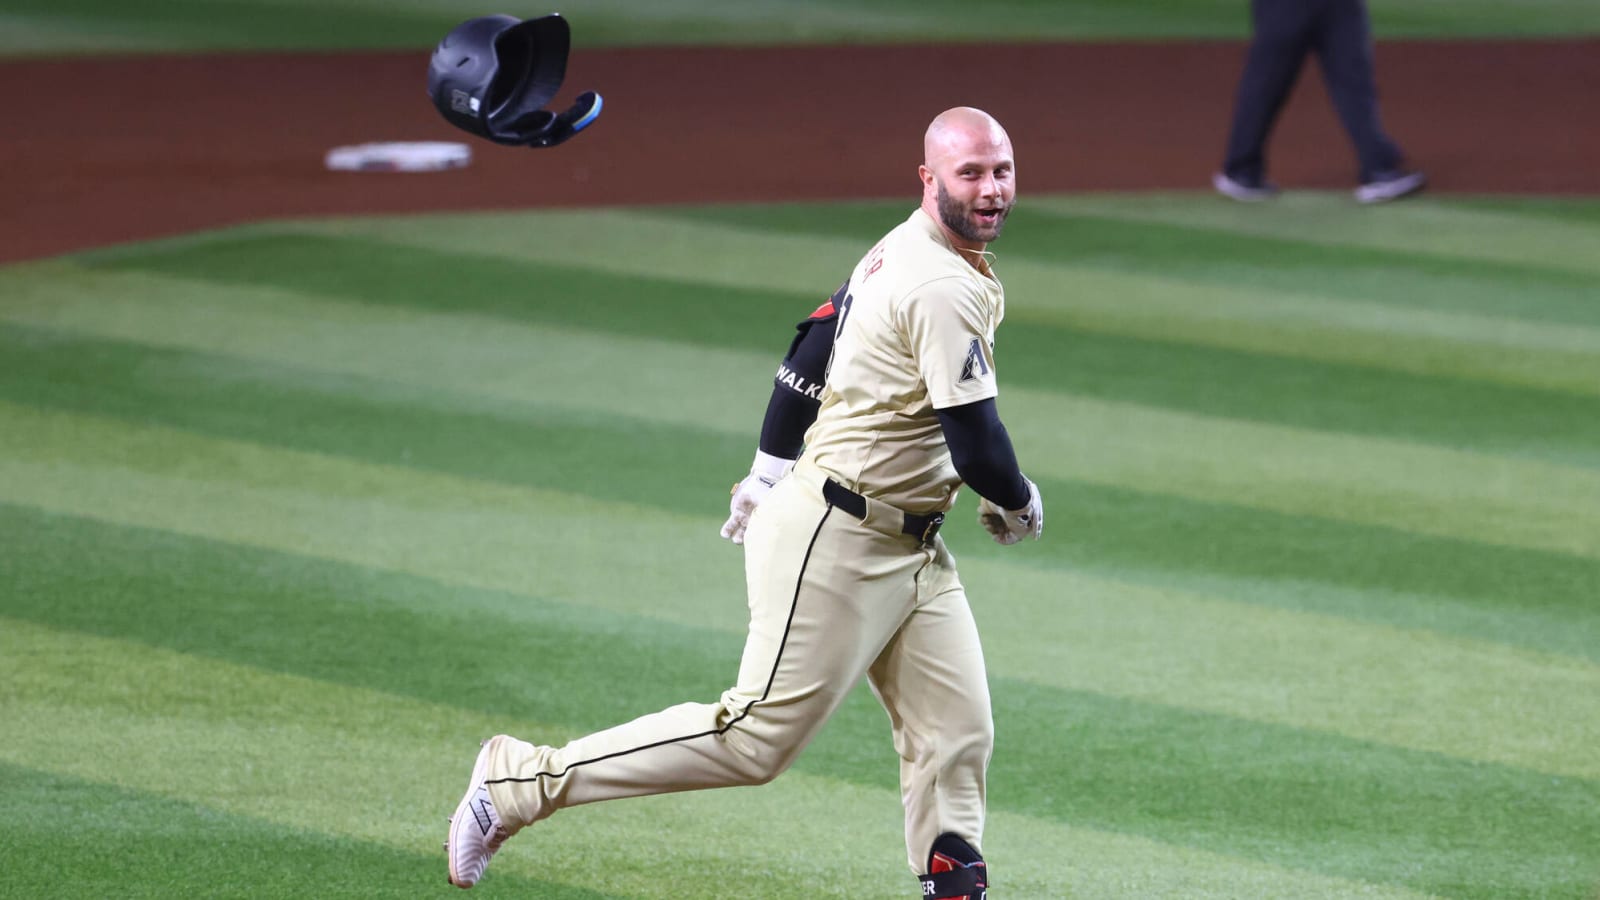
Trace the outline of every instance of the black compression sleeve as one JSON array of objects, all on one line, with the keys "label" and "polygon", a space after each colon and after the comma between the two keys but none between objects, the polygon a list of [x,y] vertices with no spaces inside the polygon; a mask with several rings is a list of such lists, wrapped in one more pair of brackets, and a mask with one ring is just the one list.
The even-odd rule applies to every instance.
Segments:
[{"label": "black compression sleeve", "polygon": [[951,451],[953,464],[961,478],[980,495],[1007,510],[1019,510],[1029,505],[1030,493],[1019,467],[1009,435],[999,417],[994,399],[990,398],[970,404],[936,410],[944,434]]},{"label": "black compression sleeve", "polygon": [[780,458],[792,460],[798,458],[803,448],[804,435],[817,416],[820,403],[809,399],[781,384],[775,386],[767,407],[760,434],[759,447],[761,451]]},{"label": "black compression sleeve", "polygon": [[817,417],[825,374],[832,351],[835,332],[835,317],[830,307],[826,316],[814,316],[796,326],[798,333],[774,379],[774,387],[763,421],[759,445],[762,452],[786,459],[796,459],[802,450],[804,434]]}]

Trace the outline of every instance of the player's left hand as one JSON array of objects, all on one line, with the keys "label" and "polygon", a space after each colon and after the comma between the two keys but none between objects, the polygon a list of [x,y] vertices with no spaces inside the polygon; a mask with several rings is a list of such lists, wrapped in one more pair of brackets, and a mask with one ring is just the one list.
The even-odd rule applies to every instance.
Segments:
[{"label": "player's left hand", "polygon": [[1041,497],[1035,483],[1023,476],[1029,490],[1029,501],[1026,507],[1016,510],[1005,510],[987,499],[980,497],[978,512],[978,522],[997,543],[1004,545],[1016,544],[1026,536],[1037,540],[1042,533],[1044,518]]},{"label": "player's left hand", "polygon": [[750,474],[732,487],[730,505],[730,516],[721,529],[721,536],[737,545],[742,545],[750,516],[776,483],[792,466],[794,462],[757,451]]}]

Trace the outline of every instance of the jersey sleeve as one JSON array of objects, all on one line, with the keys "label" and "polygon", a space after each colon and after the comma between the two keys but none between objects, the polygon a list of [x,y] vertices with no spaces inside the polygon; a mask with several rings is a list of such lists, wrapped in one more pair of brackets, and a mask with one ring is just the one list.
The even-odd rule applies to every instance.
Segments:
[{"label": "jersey sleeve", "polygon": [[929,401],[936,410],[963,405],[997,396],[997,386],[990,334],[990,313],[981,294],[962,280],[952,277],[929,282],[908,294],[896,314],[928,393]]}]

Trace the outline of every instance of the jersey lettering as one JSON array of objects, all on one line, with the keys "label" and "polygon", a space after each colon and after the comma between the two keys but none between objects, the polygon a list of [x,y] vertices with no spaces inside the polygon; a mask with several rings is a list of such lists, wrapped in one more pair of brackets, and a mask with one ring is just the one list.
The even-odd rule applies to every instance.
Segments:
[{"label": "jersey lettering", "polygon": [[780,365],[775,377],[778,383],[810,399],[820,400],[823,383],[812,381],[795,372],[786,365]]},{"label": "jersey lettering", "polygon": [[882,268],[884,262],[883,255],[885,250],[881,242],[869,251],[866,261],[866,269],[862,277],[863,283],[872,275]]}]

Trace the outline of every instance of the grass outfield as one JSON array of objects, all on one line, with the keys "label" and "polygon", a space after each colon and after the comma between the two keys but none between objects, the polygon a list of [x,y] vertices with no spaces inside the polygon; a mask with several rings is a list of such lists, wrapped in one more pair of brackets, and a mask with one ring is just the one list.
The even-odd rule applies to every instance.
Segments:
[{"label": "grass outfield", "polygon": [[[0,888],[3,896],[450,896],[440,844],[480,738],[499,731],[555,742],[682,700],[714,698],[735,671],[745,620],[740,551],[717,538],[729,485],[747,467],[772,372],[793,324],[829,293],[869,243],[911,210],[905,203],[510,213],[273,223],[0,268]],[[947,530],[989,649],[998,730],[987,844],[1000,895],[1013,898],[1594,898],[1600,887],[1600,265],[1600,202],[1428,198],[1359,210],[1344,195],[1297,193],[1260,208],[1191,195],[1028,197],[996,249],[1009,300],[998,342],[1001,411],[1051,513],[1044,541],[1007,549],[987,542],[965,496]],[[849,898],[913,897],[902,857],[896,766],[884,715],[862,688],[791,771],[771,785],[570,809],[509,843],[478,892],[563,898],[813,898],[819,873]]]},{"label": "grass outfield", "polygon": [[[1237,38],[1247,35],[1248,0],[987,0],[980,9],[959,0],[676,0],[584,0],[561,9],[573,22],[578,47],[677,44],[859,43],[889,42]],[[8,0],[0,14],[0,55],[69,52],[157,52],[166,50],[428,48],[459,21],[495,10],[457,0],[415,0],[402,4],[379,0],[167,0],[157,3],[129,3],[118,0]],[[1371,4],[1375,32],[1382,38],[1557,37],[1600,34],[1600,6],[1589,0],[1384,0]],[[544,10],[526,9],[512,13],[531,16]]]}]

